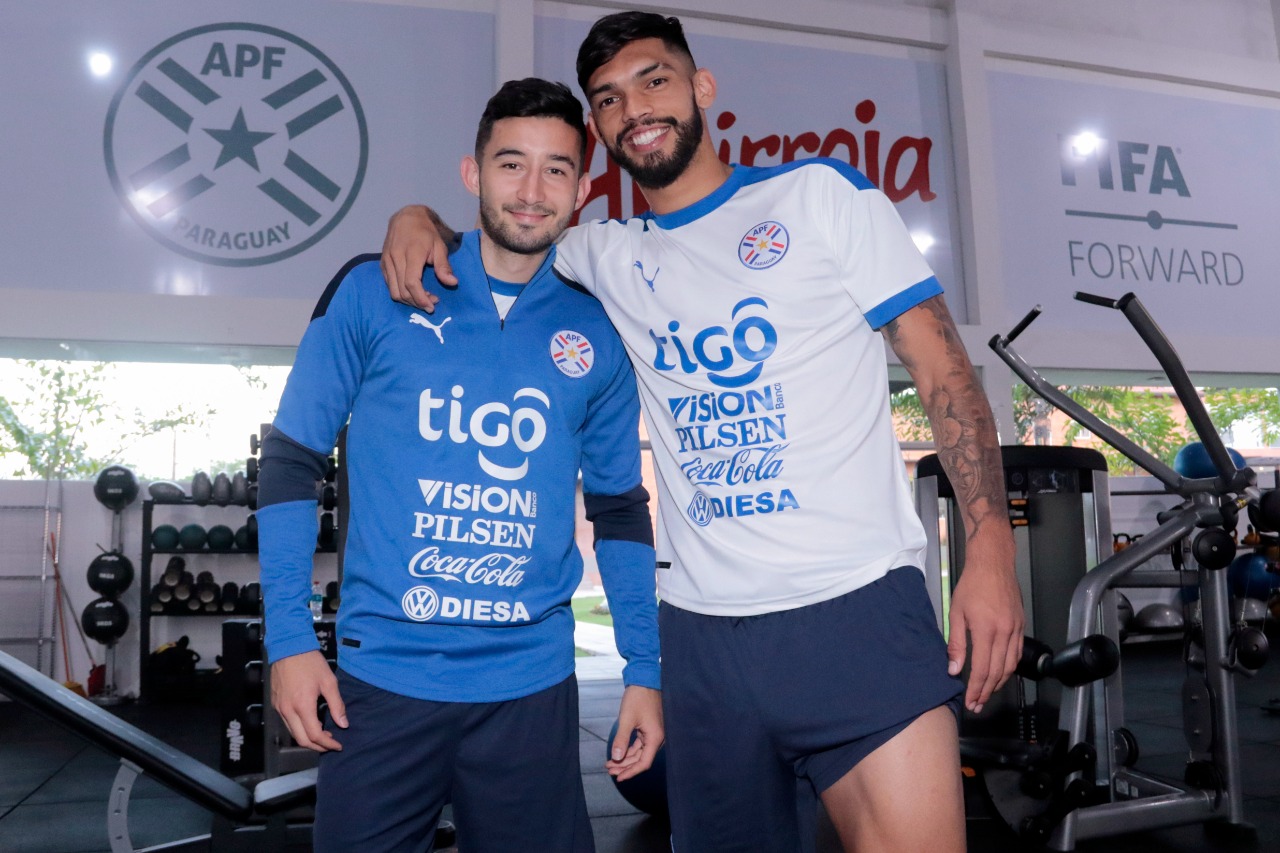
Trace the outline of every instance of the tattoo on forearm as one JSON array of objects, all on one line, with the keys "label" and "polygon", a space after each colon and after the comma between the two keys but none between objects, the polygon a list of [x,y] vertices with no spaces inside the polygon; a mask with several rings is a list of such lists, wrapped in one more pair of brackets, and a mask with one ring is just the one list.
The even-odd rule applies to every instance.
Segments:
[{"label": "tattoo on forearm", "polygon": [[1007,518],[1006,499],[1002,463],[993,417],[987,400],[944,302],[935,296],[914,308],[928,312],[938,339],[928,348],[906,345],[900,323],[895,319],[884,327],[885,335],[904,366],[914,374],[920,355],[929,350],[946,366],[945,372],[933,387],[919,388],[921,401],[932,427],[938,454],[955,491],[964,519],[967,535],[973,537],[988,519]]}]

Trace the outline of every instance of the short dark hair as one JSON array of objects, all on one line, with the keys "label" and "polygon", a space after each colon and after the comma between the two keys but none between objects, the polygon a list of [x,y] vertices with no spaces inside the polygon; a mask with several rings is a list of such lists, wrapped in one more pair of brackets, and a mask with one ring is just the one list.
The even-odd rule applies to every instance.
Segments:
[{"label": "short dark hair", "polygon": [[535,78],[507,81],[488,101],[479,123],[475,144],[475,156],[479,160],[492,135],[493,126],[497,121],[508,118],[529,117],[558,118],[571,127],[579,137],[578,167],[580,172],[584,169],[587,144],[587,134],[581,104],[565,84]]},{"label": "short dark hair", "polygon": [[596,70],[613,59],[622,48],[634,41],[650,38],[660,39],[668,49],[684,56],[693,64],[693,58],[678,18],[649,12],[629,11],[604,16],[595,22],[579,49],[576,62],[576,71],[580,88],[586,93],[589,79]]}]

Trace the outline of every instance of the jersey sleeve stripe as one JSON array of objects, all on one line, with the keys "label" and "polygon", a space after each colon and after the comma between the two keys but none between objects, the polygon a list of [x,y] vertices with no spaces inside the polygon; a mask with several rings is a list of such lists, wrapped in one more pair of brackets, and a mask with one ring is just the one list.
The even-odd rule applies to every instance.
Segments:
[{"label": "jersey sleeve stripe", "polygon": [[915,306],[932,297],[943,294],[943,289],[935,276],[930,276],[887,299],[863,314],[873,329],[878,329]]}]

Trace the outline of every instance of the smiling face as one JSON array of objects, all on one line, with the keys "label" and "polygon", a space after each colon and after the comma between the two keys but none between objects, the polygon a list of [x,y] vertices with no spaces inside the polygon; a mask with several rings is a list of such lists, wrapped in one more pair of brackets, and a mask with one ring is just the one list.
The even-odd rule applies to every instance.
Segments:
[{"label": "smiling face", "polygon": [[696,70],[688,57],[667,47],[659,38],[647,38],[628,43],[609,61],[591,73],[586,91],[591,112],[588,124],[612,156],[643,189],[666,189],[687,171],[704,139],[710,144],[701,112],[714,100],[714,81],[706,70]]},{"label": "smiling face", "polygon": [[480,200],[482,230],[495,246],[506,252],[521,255],[537,255],[546,251],[566,228],[573,214],[586,198],[589,182],[583,174],[580,159],[581,142],[578,132],[556,117],[512,117],[493,123],[492,133],[478,159],[471,157],[464,158],[462,169],[464,183]]}]

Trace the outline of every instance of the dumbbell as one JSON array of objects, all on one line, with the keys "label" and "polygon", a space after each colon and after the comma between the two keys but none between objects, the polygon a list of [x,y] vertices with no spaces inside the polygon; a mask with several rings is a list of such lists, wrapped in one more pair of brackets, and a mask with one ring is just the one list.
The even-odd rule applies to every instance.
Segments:
[{"label": "dumbbell", "polygon": [[265,440],[272,428],[272,424],[264,423],[261,424],[259,434],[250,434],[250,450],[253,455],[258,455]]}]

